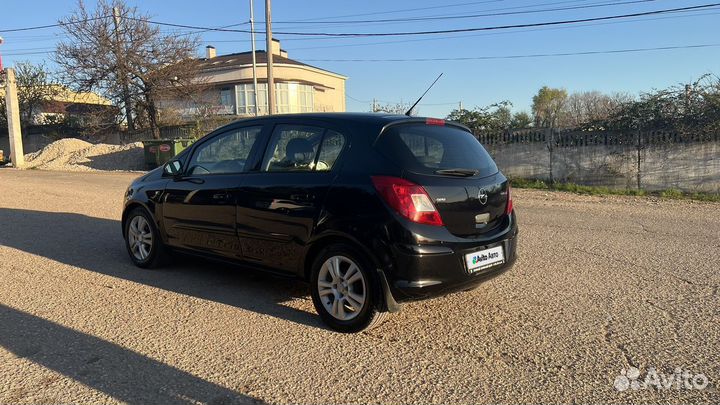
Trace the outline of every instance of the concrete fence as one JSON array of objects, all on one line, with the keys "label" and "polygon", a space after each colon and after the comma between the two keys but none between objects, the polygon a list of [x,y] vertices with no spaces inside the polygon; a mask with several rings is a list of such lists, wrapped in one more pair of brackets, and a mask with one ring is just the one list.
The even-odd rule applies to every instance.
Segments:
[{"label": "concrete fence", "polygon": [[[640,133],[622,133],[606,131],[563,131],[540,129],[478,135],[480,140],[505,174],[509,177],[561,181],[581,184],[622,188],[640,188],[648,190],[676,189],[689,192],[720,192],[720,134],[683,134],[665,131],[648,131]],[[24,153],[36,152],[57,138],[40,133],[28,133],[23,136]],[[122,144],[148,138],[147,134],[138,133],[134,136],[114,132],[98,138],[86,139],[94,143]],[[188,129],[167,128],[162,135],[168,137],[187,136]],[[9,156],[9,145],[7,136],[0,136],[0,148]]]},{"label": "concrete fence", "polygon": [[[52,141],[41,134],[30,134],[26,135],[23,135],[23,147],[24,153],[31,153],[40,150]],[[4,151],[5,156],[9,159],[10,153],[9,138],[7,134],[7,130],[4,131],[0,128],[0,150]]]},{"label": "concrete fence", "polygon": [[492,135],[484,134],[479,137],[504,173],[510,177],[561,181],[581,184],[619,188],[640,188],[648,190],[676,189],[691,192],[720,192],[720,140],[716,134],[696,134],[686,135],[661,131],[621,134],[601,131],[560,133],[547,130],[536,130],[518,134]]}]

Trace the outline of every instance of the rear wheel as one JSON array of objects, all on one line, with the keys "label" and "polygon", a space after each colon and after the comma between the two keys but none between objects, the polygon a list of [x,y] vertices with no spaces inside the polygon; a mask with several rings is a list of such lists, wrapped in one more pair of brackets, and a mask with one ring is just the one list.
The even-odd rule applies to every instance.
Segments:
[{"label": "rear wheel", "polygon": [[145,209],[139,207],[133,209],[126,217],[124,233],[127,251],[131,259],[136,266],[143,268],[153,268],[158,267],[164,263],[166,258],[166,250],[161,238],[158,230],[151,216]]},{"label": "rear wheel", "polygon": [[343,244],[338,244],[330,246],[321,252],[313,263],[310,286],[313,302],[317,311],[325,323],[335,330],[348,333],[356,332],[379,325],[383,320],[385,313],[378,311],[378,289],[376,279],[373,274],[374,269],[368,265],[366,260],[351,247]]}]

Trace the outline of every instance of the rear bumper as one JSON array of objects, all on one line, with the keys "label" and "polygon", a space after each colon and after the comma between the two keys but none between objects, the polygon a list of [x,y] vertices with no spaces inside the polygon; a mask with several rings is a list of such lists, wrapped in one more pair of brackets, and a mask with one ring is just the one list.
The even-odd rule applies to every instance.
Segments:
[{"label": "rear bumper", "polygon": [[[390,291],[395,301],[399,302],[426,299],[445,295],[456,291],[469,290],[486,281],[499,275],[512,268],[516,259],[516,250],[518,234],[517,226],[513,223],[508,231],[494,239],[480,242],[460,242],[410,246],[404,245],[397,245],[393,247],[393,254],[395,261],[394,273],[388,277]],[[471,273],[466,270],[465,255],[471,253],[497,246],[503,246],[505,261],[501,264]]]}]

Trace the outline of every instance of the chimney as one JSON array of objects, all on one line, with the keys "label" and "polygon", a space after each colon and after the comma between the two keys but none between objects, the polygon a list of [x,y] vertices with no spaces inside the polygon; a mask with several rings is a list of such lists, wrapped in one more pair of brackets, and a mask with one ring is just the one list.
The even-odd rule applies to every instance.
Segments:
[{"label": "chimney", "polygon": [[216,52],[216,48],[214,46],[208,45],[206,48],[206,58],[209,59],[215,58],[217,54]]},{"label": "chimney", "polygon": [[273,55],[281,55],[280,42],[278,39],[272,38],[272,46],[271,51]]}]

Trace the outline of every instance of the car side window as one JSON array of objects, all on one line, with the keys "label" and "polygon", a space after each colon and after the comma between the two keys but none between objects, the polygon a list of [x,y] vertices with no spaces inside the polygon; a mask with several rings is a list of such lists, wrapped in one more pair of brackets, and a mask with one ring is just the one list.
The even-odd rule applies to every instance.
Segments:
[{"label": "car side window", "polygon": [[264,157],[262,168],[267,171],[312,171],[314,167],[317,155],[318,147],[323,135],[324,129],[315,127],[294,125],[280,125],[275,128]]},{"label": "car side window", "polygon": [[328,130],[325,134],[320,148],[318,161],[315,167],[316,171],[327,171],[331,170],[341,152],[345,145],[345,137],[341,134],[332,130]]},{"label": "car side window", "polygon": [[280,171],[327,171],[331,170],[345,144],[345,137],[337,132],[318,127],[298,125],[279,125],[274,130],[263,160],[262,169],[269,172]]},{"label": "car side window", "polygon": [[259,137],[262,130],[262,126],[254,126],[234,129],[219,135],[214,138],[202,144],[195,150],[188,166],[188,173],[192,175],[224,174],[233,173],[241,173],[246,171],[246,164],[253,146]]}]

